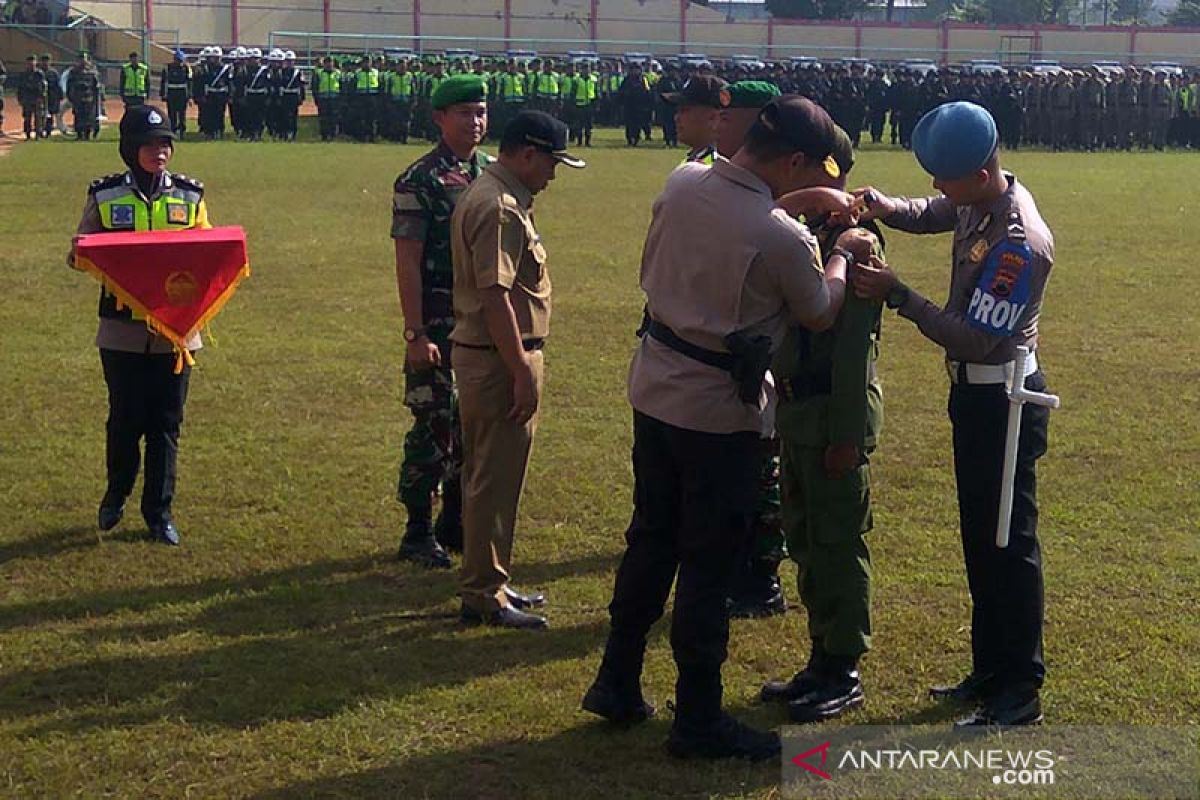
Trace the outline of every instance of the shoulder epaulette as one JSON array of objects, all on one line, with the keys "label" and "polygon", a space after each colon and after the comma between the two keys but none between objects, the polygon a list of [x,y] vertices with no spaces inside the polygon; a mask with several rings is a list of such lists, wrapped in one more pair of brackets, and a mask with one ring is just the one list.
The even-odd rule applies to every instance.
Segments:
[{"label": "shoulder epaulette", "polygon": [[172,173],[171,178],[176,184],[197,192],[203,192],[204,186],[202,182],[182,174]]},{"label": "shoulder epaulette", "polygon": [[1023,225],[1023,221],[1019,211],[1014,210],[1009,212],[1007,222],[1007,238],[1014,241],[1024,242],[1026,238],[1026,233]]},{"label": "shoulder epaulette", "polygon": [[99,191],[110,188],[114,188],[124,183],[125,173],[115,173],[93,180],[89,186],[88,190],[89,194],[93,194]]}]

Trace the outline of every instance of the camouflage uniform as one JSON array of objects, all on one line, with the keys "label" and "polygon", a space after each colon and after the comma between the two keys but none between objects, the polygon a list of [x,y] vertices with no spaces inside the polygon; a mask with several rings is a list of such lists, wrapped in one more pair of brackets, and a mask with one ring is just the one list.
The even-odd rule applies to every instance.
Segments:
[{"label": "camouflage uniform", "polygon": [[[445,505],[458,505],[461,462],[461,434],[448,340],[454,321],[452,301],[453,271],[450,243],[450,219],[458,196],[494,159],[479,151],[468,161],[461,161],[443,142],[413,164],[395,181],[391,237],[424,241],[421,271],[423,319],[419,322],[429,340],[441,349],[441,366],[418,371],[405,366],[405,403],[414,416],[413,426],[405,437],[403,460],[399,473],[398,498],[408,509],[410,522],[428,520],[439,485],[443,486]],[[457,518],[458,507],[450,509]]]}]

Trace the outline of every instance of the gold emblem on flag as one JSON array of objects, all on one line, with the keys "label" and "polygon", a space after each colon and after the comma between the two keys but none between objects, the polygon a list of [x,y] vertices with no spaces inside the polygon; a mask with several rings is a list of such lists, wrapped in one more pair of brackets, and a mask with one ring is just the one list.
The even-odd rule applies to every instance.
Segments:
[{"label": "gold emblem on flag", "polygon": [[178,271],[170,274],[166,279],[164,287],[168,303],[173,306],[187,306],[197,301],[199,294],[199,288],[196,278],[190,271]]}]

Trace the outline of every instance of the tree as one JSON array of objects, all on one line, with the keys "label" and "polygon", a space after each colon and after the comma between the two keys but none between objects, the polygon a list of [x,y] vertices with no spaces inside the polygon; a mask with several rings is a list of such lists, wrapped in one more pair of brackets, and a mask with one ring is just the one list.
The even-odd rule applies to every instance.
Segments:
[{"label": "tree", "polygon": [[869,0],[767,0],[766,5],[769,12],[774,16],[782,18],[817,19],[851,19],[856,14],[866,9]]},{"label": "tree", "polygon": [[1154,7],[1153,0],[1113,0],[1113,7],[1110,19],[1119,24],[1147,24]]},{"label": "tree", "polygon": [[1078,4],[1079,0],[933,0],[929,5],[929,10],[933,12],[933,18],[984,24],[1019,24],[1023,25],[1065,23],[1069,20],[1070,13]]},{"label": "tree", "polygon": [[1200,26],[1200,0],[1180,0],[1179,5],[1167,15],[1167,20],[1170,25],[1181,26]]}]

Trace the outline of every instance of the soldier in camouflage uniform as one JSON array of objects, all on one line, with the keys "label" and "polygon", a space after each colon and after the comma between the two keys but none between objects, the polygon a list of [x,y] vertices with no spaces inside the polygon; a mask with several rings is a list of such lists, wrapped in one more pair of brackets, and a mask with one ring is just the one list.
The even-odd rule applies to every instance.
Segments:
[{"label": "soldier in camouflage uniform", "polygon": [[[450,220],[457,198],[493,159],[476,149],[487,131],[486,82],[479,75],[463,74],[444,79],[430,99],[434,122],[442,133],[437,147],[409,167],[395,182],[392,226],[401,304],[406,323],[405,404],[413,413],[414,423],[405,440],[397,497],[407,510],[408,518],[399,557],[432,568],[450,568],[452,564],[443,546],[458,551],[462,546],[460,475],[462,455],[461,433],[448,337],[454,325],[452,298],[453,272],[450,243]],[[441,488],[442,508],[435,526],[432,515],[433,499]]]}]

